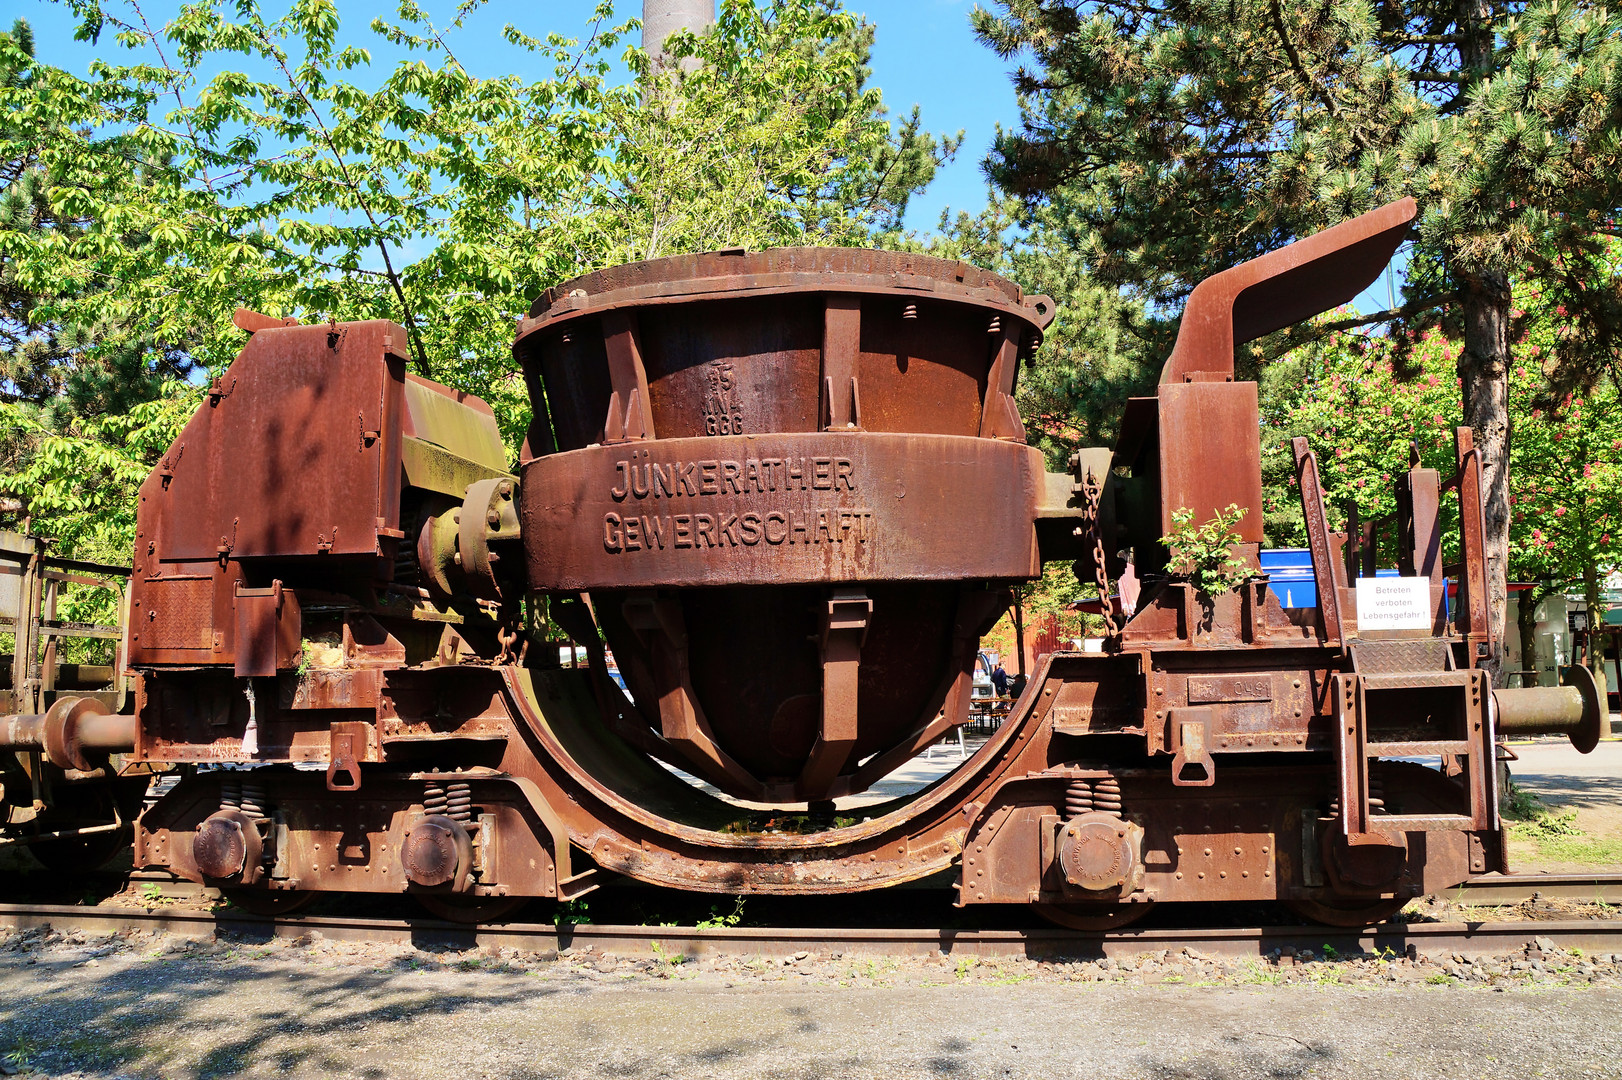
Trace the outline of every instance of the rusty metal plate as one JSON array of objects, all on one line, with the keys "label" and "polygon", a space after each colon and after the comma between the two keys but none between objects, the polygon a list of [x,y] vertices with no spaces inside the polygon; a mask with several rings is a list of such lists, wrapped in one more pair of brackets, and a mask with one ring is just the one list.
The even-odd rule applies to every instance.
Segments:
[{"label": "rusty metal plate", "polygon": [[163,482],[144,489],[143,517],[156,522],[156,558],[164,562],[265,556],[377,554],[379,529],[399,527],[399,438],[384,439],[381,433],[398,431],[405,363],[396,352],[405,332],[391,322],[375,321],[259,330],[217,383],[217,389],[170,447],[156,472]]},{"label": "rusty metal plate", "polygon": [[1249,511],[1235,527],[1244,543],[1258,543],[1263,541],[1262,501],[1257,386],[1253,383],[1176,383],[1159,387],[1159,463],[1161,482],[1161,535],[1172,531],[1171,513],[1180,508],[1193,509],[1195,523],[1207,522],[1231,503]]},{"label": "rusty metal plate", "polygon": [[932,294],[1002,310],[1035,326],[1046,326],[1053,316],[1051,301],[1044,310],[1025,306],[1023,290],[1015,283],[967,263],[914,253],[856,249],[801,247],[747,253],[742,251],[708,252],[654,260],[605,269],[547,289],[531,308],[530,317],[520,328],[520,339],[537,329],[585,313],[630,304],[642,306],[688,303],[727,294],[777,295],[797,291],[857,291],[888,292],[926,298]]},{"label": "rusty metal plate", "polygon": [[212,577],[171,577],[150,579],[139,583],[140,602],[133,613],[140,644],[149,649],[209,650],[213,643],[212,615],[214,598]]},{"label": "rusty metal plate", "polygon": [[522,469],[521,510],[531,588],[548,590],[861,581],[1016,579],[1039,574],[1034,528],[1035,501],[1044,466],[1039,452],[1023,445],[960,437],[782,433],[714,439],[678,439],[586,449],[534,460]]},{"label": "rusty metal plate", "polygon": [[1189,676],[1187,694],[1189,704],[1197,704],[1252,702],[1270,702],[1273,697],[1272,674],[1264,672],[1228,675]]}]

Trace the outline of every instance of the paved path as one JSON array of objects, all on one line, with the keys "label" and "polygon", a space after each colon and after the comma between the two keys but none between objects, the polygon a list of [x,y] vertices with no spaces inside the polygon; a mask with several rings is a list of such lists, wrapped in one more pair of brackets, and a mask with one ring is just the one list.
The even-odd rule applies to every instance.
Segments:
[{"label": "paved path", "polygon": [[1622,806],[1622,741],[1603,740],[1591,754],[1583,755],[1576,752],[1566,740],[1512,746],[1520,760],[1510,763],[1511,772],[1516,781],[1527,784],[1540,793],[1557,797],[1562,804],[1587,807]]}]

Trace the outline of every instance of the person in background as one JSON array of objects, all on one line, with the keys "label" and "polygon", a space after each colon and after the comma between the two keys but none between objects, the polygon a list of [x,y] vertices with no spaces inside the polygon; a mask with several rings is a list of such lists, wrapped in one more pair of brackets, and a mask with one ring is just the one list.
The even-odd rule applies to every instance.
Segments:
[{"label": "person in background", "polygon": [[1010,691],[1013,697],[1017,698],[1022,695],[1028,680],[1026,675],[1022,672],[1013,676],[1010,685]]},{"label": "person in background", "polygon": [[990,680],[998,697],[1008,697],[1009,678],[1000,661],[990,675]]}]

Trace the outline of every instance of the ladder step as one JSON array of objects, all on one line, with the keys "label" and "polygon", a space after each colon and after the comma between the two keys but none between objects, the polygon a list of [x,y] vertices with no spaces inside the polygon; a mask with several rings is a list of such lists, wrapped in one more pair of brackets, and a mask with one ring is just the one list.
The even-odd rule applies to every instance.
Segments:
[{"label": "ladder step", "polygon": [[1467,754],[1471,752],[1471,742],[1462,740],[1445,740],[1439,741],[1371,742],[1366,744],[1367,757],[1381,757],[1385,758],[1417,756],[1439,756],[1445,754]]},{"label": "ladder step", "polygon": [[1368,817],[1369,829],[1384,832],[1400,831],[1419,832],[1448,832],[1474,828],[1474,819],[1468,815],[1376,815]]}]

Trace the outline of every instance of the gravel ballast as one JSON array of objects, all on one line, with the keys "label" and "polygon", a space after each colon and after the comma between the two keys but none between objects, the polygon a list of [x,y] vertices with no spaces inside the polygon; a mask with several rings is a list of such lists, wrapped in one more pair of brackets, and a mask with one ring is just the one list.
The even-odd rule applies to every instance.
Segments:
[{"label": "gravel ballast", "polygon": [[39,928],[0,937],[0,1067],[19,1075],[194,1078],[279,1076],[432,1077],[1141,1077],[1222,1080],[1255,1077],[1622,1076],[1622,956],[1575,954],[1529,936],[1525,947],[1505,956],[1325,956],[1307,952],[1244,960],[1207,957],[1192,948],[1128,959],[1070,963],[1011,960],[849,958],[808,951],[787,958],[622,958],[589,951],[521,953],[505,948],[466,951],[303,939],[268,943],[190,939],[132,931],[104,937]]}]

